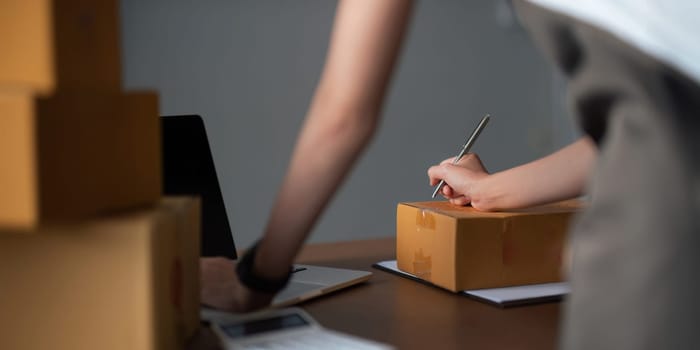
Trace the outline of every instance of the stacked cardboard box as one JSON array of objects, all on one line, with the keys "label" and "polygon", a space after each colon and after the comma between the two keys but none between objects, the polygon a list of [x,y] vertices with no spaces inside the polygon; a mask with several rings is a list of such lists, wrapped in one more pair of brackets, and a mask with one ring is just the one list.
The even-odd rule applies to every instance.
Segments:
[{"label": "stacked cardboard box", "polygon": [[5,0],[0,3],[0,65],[0,90],[19,90],[23,92],[30,92],[49,93],[53,90],[55,81],[54,74],[51,2],[47,0],[35,0],[31,1],[15,0]]},{"label": "stacked cardboard box", "polygon": [[42,226],[31,235],[20,232],[5,231],[0,236],[0,278],[0,328],[4,330],[0,342],[0,349],[172,349],[182,348],[187,335],[192,335],[198,326],[198,309],[199,200],[191,197],[164,198],[156,207],[73,223]]},{"label": "stacked cardboard box", "polygon": [[122,93],[119,43],[118,4],[116,0],[104,1],[78,0],[34,1],[10,0],[2,2],[0,34],[4,34],[1,46],[0,79],[0,227],[25,228],[30,230],[43,222],[89,218],[97,214],[152,204],[158,200],[161,190],[160,155],[160,137],[157,94],[151,93]]},{"label": "stacked cardboard box", "polygon": [[0,4],[0,46],[0,85],[2,90],[17,90],[35,92],[46,95],[56,90],[79,90],[83,92],[95,92],[107,90],[116,92],[121,90],[121,76],[118,1],[114,0],[97,1],[87,0],[3,0]]},{"label": "stacked cardboard box", "polygon": [[397,268],[451,291],[458,291],[560,281],[562,277],[562,267],[564,244],[570,220],[577,211],[583,208],[583,202],[572,200],[545,206],[502,212],[482,212],[470,207],[454,206],[447,202],[428,202],[400,203],[397,208]]},{"label": "stacked cardboard box", "polygon": [[157,96],[153,93],[106,93],[85,95],[77,92],[64,93],[59,92],[49,97],[37,98],[17,93],[0,93],[0,197],[0,226],[31,229],[44,222],[85,219],[98,214],[152,204],[158,200],[161,192],[160,147]]},{"label": "stacked cardboard box", "polygon": [[161,149],[157,94],[149,92],[123,92],[121,82],[118,0],[7,0],[0,3],[0,155],[0,303],[1,349],[174,349],[183,347],[186,338],[194,334],[199,325],[199,203],[197,198],[161,198]]}]

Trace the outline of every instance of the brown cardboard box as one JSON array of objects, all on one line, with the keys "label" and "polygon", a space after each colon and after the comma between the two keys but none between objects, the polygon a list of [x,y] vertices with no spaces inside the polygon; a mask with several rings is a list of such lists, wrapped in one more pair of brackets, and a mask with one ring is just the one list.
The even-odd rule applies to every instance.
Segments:
[{"label": "brown cardboard box", "polygon": [[121,68],[119,6],[119,0],[53,0],[53,30],[55,46],[55,61],[57,84],[58,90],[78,90],[97,91],[104,90],[121,91]]},{"label": "brown cardboard box", "polygon": [[400,270],[413,274],[434,284],[452,291],[552,282],[561,280],[563,246],[570,219],[575,212],[584,206],[580,201],[568,201],[540,207],[506,212],[480,212],[471,207],[454,206],[447,202],[431,202],[400,203],[397,208],[397,263]]},{"label": "brown cardboard box", "polygon": [[183,327],[182,331],[187,339],[195,335],[200,326],[200,271],[199,267],[200,249],[201,208],[199,198],[193,201],[193,197],[164,197],[176,204],[180,201],[181,205],[173,205],[176,215],[176,229],[178,241],[178,259],[182,272],[182,280],[176,282],[181,288],[182,293],[174,300],[179,316],[179,323]]},{"label": "brown cardboard box", "polygon": [[197,315],[183,315],[184,307],[199,304],[194,294],[185,290],[197,290],[199,281],[197,260],[181,256],[183,247],[189,244],[198,248],[199,230],[199,200],[191,197],[166,198],[154,208],[72,224],[40,227],[34,235],[3,232],[0,236],[0,327],[3,331],[0,343],[1,349],[178,349],[184,346],[185,319],[192,321]]},{"label": "brown cardboard box", "polygon": [[25,94],[0,94],[0,227],[34,228],[41,222],[81,219],[116,210],[121,210],[155,203],[161,195],[161,176],[160,131],[157,96],[153,93],[109,93],[93,94],[61,93],[34,102]]},{"label": "brown cardboard box", "polygon": [[106,90],[115,92],[121,90],[121,63],[119,25],[119,3],[115,0],[30,0],[3,0],[0,5],[0,78],[0,90],[40,92],[45,96],[55,88],[59,90],[71,90],[96,91]]},{"label": "brown cardboard box", "polygon": [[53,60],[53,48],[51,0],[2,0],[0,4],[0,55],[0,87],[16,89],[21,87],[40,92],[48,93],[54,88]]},{"label": "brown cardboard box", "polygon": [[0,94],[0,226],[25,226],[34,224],[38,216],[37,196],[38,186],[36,179],[38,172],[36,158],[37,145],[36,141],[34,113],[35,108],[33,100],[28,94]]}]

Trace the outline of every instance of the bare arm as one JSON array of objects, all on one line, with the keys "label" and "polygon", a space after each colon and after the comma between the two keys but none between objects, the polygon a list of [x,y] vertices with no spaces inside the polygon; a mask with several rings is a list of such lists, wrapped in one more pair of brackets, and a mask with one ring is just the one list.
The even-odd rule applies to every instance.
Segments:
[{"label": "bare arm", "polygon": [[289,168],[273,208],[255,263],[256,270],[263,276],[278,277],[286,274],[296,255],[316,220],[375,131],[384,97],[410,14],[411,2],[404,0],[346,0],[339,3],[325,67],[294,151]]},{"label": "bare arm", "polygon": [[459,165],[452,165],[447,162],[431,167],[428,172],[432,186],[444,178],[447,184],[442,193],[455,204],[464,205],[470,204],[477,209],[488,211],[527,207],[575,197],[582,194],[597,155],[594,143],[589,137],[584,137],[550,155],[526,164],[489,175],[485,170],[479,159],[474,154],[462,159]]},{"label": "bare arm", "polygon": [[[256,275],[268,279],[277,279],[286,275],[300,248],[317,219],[375,132],[383,101],[409,18],[412,5],[411,0],[342,0],[338,6],[326,63],[300,133],[287,171],[256,254],[253,268]],[[202,258],[201,262],[202,302],[208,305],[236,311],[245,311],[266,305],[273,296],[251,291],[241,285],[234,271],[232,261],[222,258]]]}]

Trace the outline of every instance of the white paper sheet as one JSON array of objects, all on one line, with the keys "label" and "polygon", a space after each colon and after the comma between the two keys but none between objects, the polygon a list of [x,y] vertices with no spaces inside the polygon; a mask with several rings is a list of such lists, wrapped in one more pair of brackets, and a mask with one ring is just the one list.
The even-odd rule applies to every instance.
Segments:
[{"label": "white paper sheet", "polygon": [[[567,295],[570,291],[570,287],[568,282],[559,282],[557,283],[551,283],[526,285],[510,287],[472,290],[466,290],[461,293],[491,302],[502,306],[511,305],[527,304],[533,302],[556,299]],[[411,274],[402,271],[397,268],[396,260],[381,261],[375,265],[379,266],[410,278],[419,278]]]}]

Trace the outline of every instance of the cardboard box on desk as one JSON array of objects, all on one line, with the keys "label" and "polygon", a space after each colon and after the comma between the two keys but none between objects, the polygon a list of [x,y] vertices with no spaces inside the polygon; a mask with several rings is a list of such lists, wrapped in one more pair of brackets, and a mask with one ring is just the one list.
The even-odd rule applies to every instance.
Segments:
[{"label": "cardboard box on desk", "polygon": [[397,260],[398,268],[439,286],[455,292],[466,290],[561,281],[562,255],[569,222],[575,212],[584,207],[580,201],[566,201],[546,206],[506,212],[480,212],[471,207],[454,206],[447,202],[429,202],[400,203],[397,208]]},{"label": "cardboard box on desk", "polygon": [[0,84],[0,90],[25,91],[46,95],[54,90],[113,91],[121,91],[121,60],[120,48],[118,0],[30,0],[3,0],[0,6]]},{"label": "cardboard box on desk", "polygon": [[112,211],[128,209],[156,203],[161,195],[161,146],[157,95],[153,93],[95,93],[91,94],[59,93],[51,97],[36,99],[24,94],[0,93],[0,229],[9,227],[31,229],[43,222],[84,219]]},{"label": "cardboard box on desk", "polygon": [[3,331],[0,343],[1,349],[182,349],[186,333],[192,334],[193,321],[198,321],[198,298],[199,200],[191,197],[168,198],[155,207],[121,215],[92,220],[77,224],[40,227],[34,235],[4,233],[0,235],[0,327]]}]

